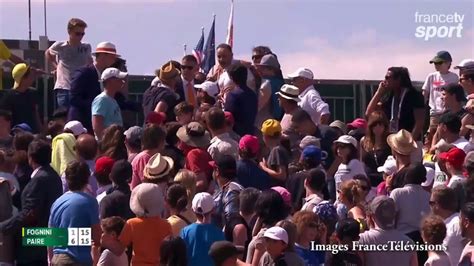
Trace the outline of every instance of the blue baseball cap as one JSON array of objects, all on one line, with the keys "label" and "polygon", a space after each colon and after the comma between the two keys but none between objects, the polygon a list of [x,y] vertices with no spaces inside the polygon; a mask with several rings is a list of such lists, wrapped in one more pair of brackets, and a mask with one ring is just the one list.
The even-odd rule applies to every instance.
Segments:
[{"label": "blue baseball cap", "polygon": [[308,158],[315,159],[319,161],[322,159],[322,153],[321,149],[320,149],[314,145],[307,145],[303,150],[302,154],[302,158]]},{"label": "blue baseball cap", "polygon": [[32,133],[32,129],[29,125],[25,123],[23,123],[15,125],[12,129],[12,131],[16,131],[18,130],[25,131],[31,133]]}]

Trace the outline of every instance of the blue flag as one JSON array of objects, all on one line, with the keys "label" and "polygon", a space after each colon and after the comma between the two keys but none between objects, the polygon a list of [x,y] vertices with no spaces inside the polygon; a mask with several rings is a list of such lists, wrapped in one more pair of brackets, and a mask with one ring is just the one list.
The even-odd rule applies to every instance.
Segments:
[{"label": "blue flag", "polygon": [[203,71],[206,75],[215,64],[215,18],[214,16],[212,24],[205,47],[204,54],[204,60],[201,67]]}]

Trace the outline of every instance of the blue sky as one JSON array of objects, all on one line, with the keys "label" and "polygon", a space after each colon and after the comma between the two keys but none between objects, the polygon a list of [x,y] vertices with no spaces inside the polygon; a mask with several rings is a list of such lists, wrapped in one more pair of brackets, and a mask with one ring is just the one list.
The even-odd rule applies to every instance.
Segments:
[{"label": "blue sky", "polygon": [[[312,69],[317,78],[350,79],[379,79],[383,77],[387,68],[393,65],[403,65],[409,68],[414,79],[421,80],[434,68],[427,63],[438,50],[450,50],[455,64],[465,58],[474,58],[474,1],[395,1],[381,0],[377,1],[257,0],[235,0],[234,31],[234,53],[236,58],[250,60],[251,48],[256,45],[268,45],[279,56],[284,74],[288,73],[303,65]],[[224,42],[231,0],[190,0],[184,1],[174,0],[81,0],[47,0],[48,35],[51,40],[61,40],[66,38],[66,23],[70,17],[82,17],[89,25],[84,39],[93,46],[102,41],[111,41],[116,44],[120,54],[127,60],[130,72],[134,74],[150,74],[164,62],[172,58],[179,59],[183,54],[183,44],[187,44],[189,54],[198,41],[203,25],[207,36],[212,20],[212,14],[216,14],[216,43]],[[462,38],[437,38],[426,41],[415,37],[415,29],[421,25],[414,22],[416,11],[423,14],[451,14],[455,12],[464,16]],[[28,39],[27,1],[11,0],[0,0],[0,39]],[[44,33],[43,14],[43,0],[32,0],[32,34],[34,39]],[[439,24],[435,26],[451,26],[456,24]]]}]

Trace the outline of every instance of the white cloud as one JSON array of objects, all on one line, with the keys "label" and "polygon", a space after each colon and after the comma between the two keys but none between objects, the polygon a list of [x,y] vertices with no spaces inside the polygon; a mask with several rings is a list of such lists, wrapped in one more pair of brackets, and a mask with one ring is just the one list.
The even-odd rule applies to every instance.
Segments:
[{"label": "white cloud", "polygon": [[[449,42],[449,46],[434,44],[436,43],[425,42],[415,38],[407,40],[399,40],[395,42],[380,41],[375,30],[369,29],[361,32],[355,32],[347,38],[344,43],[332,46],[328,39],[318,37],[308,38],[302,41],[303,45],[301,49],[290,52],[277,54],[284,74],[290,73],[300,67],[307,67],[312,69],[317,79],[354,79],[377,80],[382,79],[387,68],[391,66],[406,66],[410,71],[413,80],[423,81],[428,73],[433,72],[434,67],[428,63],[437,51],[445,49],[449,51],[454,59],[453,65],[465,58],[473,58],[472,44],[474,39],[474,31],[465,31],[463,39],[453,42]],[[250,59],[250,54],[237,55],[237,58]]]}]

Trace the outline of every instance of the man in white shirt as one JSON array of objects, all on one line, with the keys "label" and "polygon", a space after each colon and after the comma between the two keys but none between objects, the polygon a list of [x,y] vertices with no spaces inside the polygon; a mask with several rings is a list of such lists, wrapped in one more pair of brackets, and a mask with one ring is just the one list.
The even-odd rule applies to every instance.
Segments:
[{"label": "man in white shirt", "polygon": [[319,93],[314,86],[314,76],[311,70],[306,68],[300,68],[287,76],[291,79],[292,84],[299,88],[299,98],[300,100],[298,104],[301,108],[310,114],[311,118],[316,125],[328,124],[330,116],[329,105],[323,101]]},{"label": "man in white shirt", "polygon": [[85,29],[88,25],[82,20],[77,18],[73,18],[69,20],[67,27],[69,38],[67,41],[56,41],[51,47],[45,51],[46,62],[51,64],[56,75],[56,82],[54,87],[56,95],[57,107],[63,107],[68,108],[70,99],[71,80],[73,72],[79,68],[93,62],[91,54],[91,44],[81,42],[85,34]]},{"label": "man in white shirt", "polygon": [[458,200],[454,190],[445,186],[438,186],[432,190],[430,201],[430,206],[432,213],[439,216],[443,219],[446,226],[446,236],[442,244],[447,248],[446,252],[452,265],[457,265],[461,255],[465,243],[461,234],[461,230],[459,220],[459,213],[456,212],[458,206],[457,205]]}]

